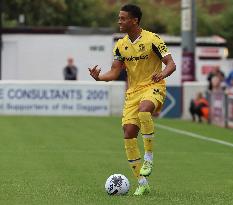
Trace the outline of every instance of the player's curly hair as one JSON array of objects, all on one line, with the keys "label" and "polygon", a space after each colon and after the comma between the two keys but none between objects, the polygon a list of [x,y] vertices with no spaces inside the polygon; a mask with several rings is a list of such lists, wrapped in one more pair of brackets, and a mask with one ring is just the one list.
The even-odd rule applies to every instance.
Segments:
[{"label": "player's curly hair", "polygon": [[140,7],[137,6],[132,4],[127,4],[123,6],[122,5],[121,11],[124,11],[129,13],[133,18],[137,18],[138,19],[138,23],[139,25],[142,16],[142,12],[140,8]]}]

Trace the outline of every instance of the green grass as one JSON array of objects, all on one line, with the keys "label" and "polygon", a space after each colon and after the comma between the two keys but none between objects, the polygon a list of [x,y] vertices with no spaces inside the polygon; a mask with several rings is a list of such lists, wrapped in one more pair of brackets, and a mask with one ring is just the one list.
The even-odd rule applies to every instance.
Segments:
[{"label": "green grass", "polygon": [[[126,205],[149,204],[164,205],[168,204],[183,205],[195,204],[208,205],[218,204],[227,205],[233,204],[233,148],[219,144],[189,137],[158,128],[155,140],[155,165],[152,175],[149,179],[153,191],[148,196],[136,197],[132,196],[137,184],[128,166],[125,154],[123,140],[123,133],[121,129],[121,119],[117,117],[27,117],[1,116],[0,122],[0,204],[14,204],[19,205],[24,204],[57,204],[102,205],[113,204]],[[218,139],[233,143],[233,130],[221,128],[209,125],[171,119],[158,119],[156,123]],[[104,184],[107,177],[114,173],[121,173],[127,176],[131,183],[131,188],[128,196],[109,196],[105,193]],[[142,139],[140,145],[142,149]]]}]

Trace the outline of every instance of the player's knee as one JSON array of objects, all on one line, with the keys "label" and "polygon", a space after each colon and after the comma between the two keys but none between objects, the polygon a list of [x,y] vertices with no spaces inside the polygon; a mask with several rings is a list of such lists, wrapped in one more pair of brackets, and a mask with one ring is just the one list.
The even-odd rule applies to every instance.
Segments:
[{"label": "player's knee", "polygon": [[150,112],[139,112],[138,115],[138,117],[141,123],[151,121],[152,116]]},{"label": "player's knee", "polygon": [[124,138],[127,139],[137,138],[138,132],[139,132],[139,128],[135,125],[131,124],[127,125],[125,125],[123,126],[124,134]]},{"label": "player's knee", "polygon": [[148,100],[144,100],[146,101],[142,101],[139,106],[139,112],[148,112],[152,113],[155,109],[156,107],[154,103]]},{"label": "player's knee", "polygon": [[144,134],[152,134],[154,131],[154,126],[151,113],[149,112],[139,112],[138,115],[139,121],[140,119],[141,127],[141,133]]}]

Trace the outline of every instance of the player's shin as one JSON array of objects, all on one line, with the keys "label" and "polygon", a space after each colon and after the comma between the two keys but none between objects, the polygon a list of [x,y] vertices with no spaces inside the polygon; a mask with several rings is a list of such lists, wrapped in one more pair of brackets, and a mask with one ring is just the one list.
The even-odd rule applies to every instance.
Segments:
[{"label": "player's shin", "polygon": [[140,169],[142,165],[141,164],[141,157],[139,149],[136,138],[131,138],[133,139],[126,139],[124,140],[125,144],[125,148],[128,161],[131,168],[135,177],[138,178],[140,177]]},{"label": "player's shin", "polygon": [[153,159],[153,143],[154,129],[154,125],[151,114],[150,112],[139,112],[138,116],[141,124],[141,131],[143,138],[145,154],[144,156],[144,160],[153,162],[152,161]]},{"label": "player's shin", "polygon": [[144,148],[145,152],[144,156],[144,160],[147,161],[151,161],[152,163],[153,159],[153,134],[149,134],[151,135],[143,135],[142,138],[143,136]]},{"label": "player's shin", "polygon": [[125,148],[128,161],[134,175],[138,180],[139,184],[146,184],[147,182],[147,180],[142,176],[140,176],[140,170],[142,165],[141,161],[141,157],[139,149],[136,138],[131,138],[133,139],[126,139],[124,140],[125,144]]}]

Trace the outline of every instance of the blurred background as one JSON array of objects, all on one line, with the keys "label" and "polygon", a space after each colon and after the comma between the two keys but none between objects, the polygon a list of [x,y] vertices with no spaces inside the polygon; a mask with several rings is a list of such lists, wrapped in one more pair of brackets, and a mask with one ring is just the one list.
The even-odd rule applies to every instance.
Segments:
[{"label": "blurred background", "polygon": [[[85,82],[94,83],[86,69],[95,65],[99,65],[104,73],[110,68],[112,60],[112,50],[116,41],[125,35],[119,33],[117,21],[119,9],[123,4],[130,3],[138,4],[142,8],[143,16],[141,24],[142,28],[160,34],[165,41],[172,54],[177,66],[177,72],[171,77],[167,79],[168,89],[167,99],[161,117],[182,117],[186,119],[191,119],[190,110],[190,101],[195,98],[201,92],[213,106],[219,106],[213,112],[217,120],[221,112],[220,121],[227,121],[232,118],[232,99],[226,97],[232,94],[233,80],[233,0],[198,0],[194,1],[180,0],[77,0],[70,1],[66,0],[43,0],[39,1],[25,0],[1,0],[1,68],[0,72],[1,80],[18,82],[47,81],[55,83],[72,83],[63,80],[75,80],[76,85]],[[109,93],[109,101],[110,110],[106,113],[120,115],[124,100],[126,73],[121,74],[116,89],[113,84],[110,89],[118,90],[119,95]],[[221,103],[213,103],[217,100],[209,94],[214,90],[222,91]],[[73,78],[64,68],[68,66],[74,67]],[[6,114],[10,110],[2,103],[2,112]],[[8,91],[2,91],[2,98],[9,98]],[[189,6],[188,17],[185,6]],[[80,94],[76,99],[81,100]],[[100,92],[105,94],[105,89]],[[116,99],[120,99],[118,104]]]}]

